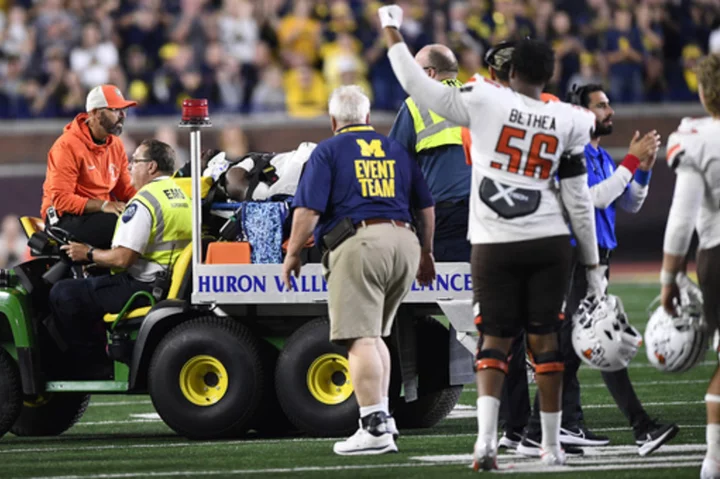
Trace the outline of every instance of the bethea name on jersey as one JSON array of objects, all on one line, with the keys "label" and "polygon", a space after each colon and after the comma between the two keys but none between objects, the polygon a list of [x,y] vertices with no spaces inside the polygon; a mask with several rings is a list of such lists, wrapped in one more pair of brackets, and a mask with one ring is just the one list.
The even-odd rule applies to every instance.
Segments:
[{"label": "bethea name on jersey", "polygon": [[548,115],[540,115],[533,113],[523,112],[516,109],[511,109],[509,117],[509,122],[526,127],[554,131],[556,130],[556,120],[554,116]]},{"label": "bethea name on jersey", "polygon": [[[233,275],[228,274],[216,275],[201,275],[198,282],[198,293],[258,293],[263,294],[288,293],[287,289],[279,274],[255,274]],[[446,291],[451,292],[472,291],[471,275],[467,273],[451,273],[447,274],[439,274],[430,286],[423,287],[414,282],[410,291]],[[327,283],[321,274],[302,274],[297,278],[291,276],[292,292],[318,293],[327,291]]]}]

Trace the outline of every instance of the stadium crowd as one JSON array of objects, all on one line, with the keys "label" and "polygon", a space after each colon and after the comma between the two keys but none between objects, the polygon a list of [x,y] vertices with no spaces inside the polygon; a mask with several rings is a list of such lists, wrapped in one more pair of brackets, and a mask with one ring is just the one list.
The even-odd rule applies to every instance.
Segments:
[{"label": "stadium crowd", "polygon": [[[0,0],[0,118],[68,118],[83,110],[86,92],[95,85],[112,82],[140,105],[131,114],[142,115],[174,114],[185,97],[208,97],[216,113],[284,112],[305,118],[326,112],[329,92],[341,84],[361,84],[373,100],[373,110],[397,110],[405,96],[391,70],[380,35],[376,1],[343,0]],[[557,67],[550,90],[562,96],[572,83],[602,82],[615,103],[695,100],[698,82],[691,68],[704,53],[720,50],[720,1],[711,0],[407,0],[398,3],[409,13],[401,29],[414,52],[433,41],[451,46],[460,60],[459,80],[464,81],[477,71],[486,72],[482,60],[485,49],[501,40],[530,37],[549,40],[557,53]]]}]

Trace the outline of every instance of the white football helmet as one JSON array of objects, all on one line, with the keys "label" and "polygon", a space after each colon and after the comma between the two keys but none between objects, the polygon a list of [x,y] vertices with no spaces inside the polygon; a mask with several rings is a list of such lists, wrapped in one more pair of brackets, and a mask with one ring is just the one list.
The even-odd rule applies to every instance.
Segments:
[{"label": "white football helmet", "polygon": [[676,306],[678,315],[674,317],[667,313],[659,303],[659,297],[654,300],[648,309],[653,311],[647,324],[645,333],[646,351],[649,362],[659,370],[669,372],[684,372],[691,368],[704,358],[708,345],[708,334],[702,311],[702,294],[698,286],[694,283],[684,274],[680,273],[676,279],[680,294],[680,302]]},{"label": "white football helmet", "polygon": [[642,343],[642,336],[634,327],[629,324],[620,298],[613,295],[609,295],[599,298],[591,297],[583,299],[573,318],[572,345],[578,357],[592,368],[604,371],[616,371],[626,368],[637,352],[639,347]]}]

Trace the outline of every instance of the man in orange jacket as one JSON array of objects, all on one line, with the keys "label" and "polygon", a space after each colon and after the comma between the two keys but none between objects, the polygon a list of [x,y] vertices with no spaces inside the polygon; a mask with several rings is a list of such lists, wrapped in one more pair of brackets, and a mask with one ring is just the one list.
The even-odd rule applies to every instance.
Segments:
[{"label": "man in orange jacket", "polygon": [[59,217],[58,226],[70,232],[80,241],[99,248],[109,249],[117,218],[123,211],[125,204],[136,192],[131,183],[126,152],[120,138],[128,107],[136,106],[136,102],[125,100],[119,89],[112,85],[102,85],[91,89],[86,100],[86,113],[79,114],[64,129],[49,151],[46,177],[43,187],[41,214],[47,224],[52,220],[52,212],[48,217],[48,209],[52,207]]}]

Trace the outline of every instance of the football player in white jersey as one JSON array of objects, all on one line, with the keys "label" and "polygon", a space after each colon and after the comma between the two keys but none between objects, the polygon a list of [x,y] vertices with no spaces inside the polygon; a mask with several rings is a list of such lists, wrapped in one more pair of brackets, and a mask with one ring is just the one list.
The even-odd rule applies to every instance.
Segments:
[{"label": "football player in white jersey", "polygon": [[[709,338],[718,327],[720,317],[720,55],[714,54],[702,59],[697,68],[700,101],[710,116],[698,119],[683,119],[677,131],[668,137],[667,161],[677,175],[672,204],[665,232],[663,265],[660,277],[662,305],[669,314],[676,315],[675,306],[678,297],[677,274],[682,269],[694,229],[698,232],[697,272],[704,299],[703,310],[709,330]],[[707,411],[707,424],[706,435],[708,448],[701,472],[701,478],[720,478],[720,369],[716,369],[709,384],[705,399]]]},{"label": "football player in white jersey", "polygon": [[[541,101],[540,94],[553,73],[554,54],[547,44],[531,40],[517,42],[513,54],[508,89],[487,79],[459,88],[449,88],[426,77],[411,55],[398,30],[402,21],[402,8],[392,5],[379,8],[379,15],[389,49],[388,54],[394,71],[403,88],[418,102],[458,125],[468,127],[471,135],[472,184],[470,200],[469,239],[472,244],[471,264],[477,324],[483,335],[482,348],[476,356],[478,395],[478,437],[474,449],[474,468],[486,470],[496,468],[499,399],[507,367],[507,356],[512,340],[525,329],[536,364],[536,378],[540,392],[542,436],[541,458],[544,464],[563,464],[566,458],[559,441],[561,410],[560,398],[563,364],[558,348],[556,331],[559,323],[568,279],[571,253],[569,230],[563,215],[563,207],[567,212],[578,242],[582,263],[588,266],[589,295],[603,296],[606,282],[599,269],[595,233],[594,211],[587,183],[584,152],[595,123],[595,116],[585,109],[563,103]],[[558,191],[554,179],[556,175],[560,178]]]}]

